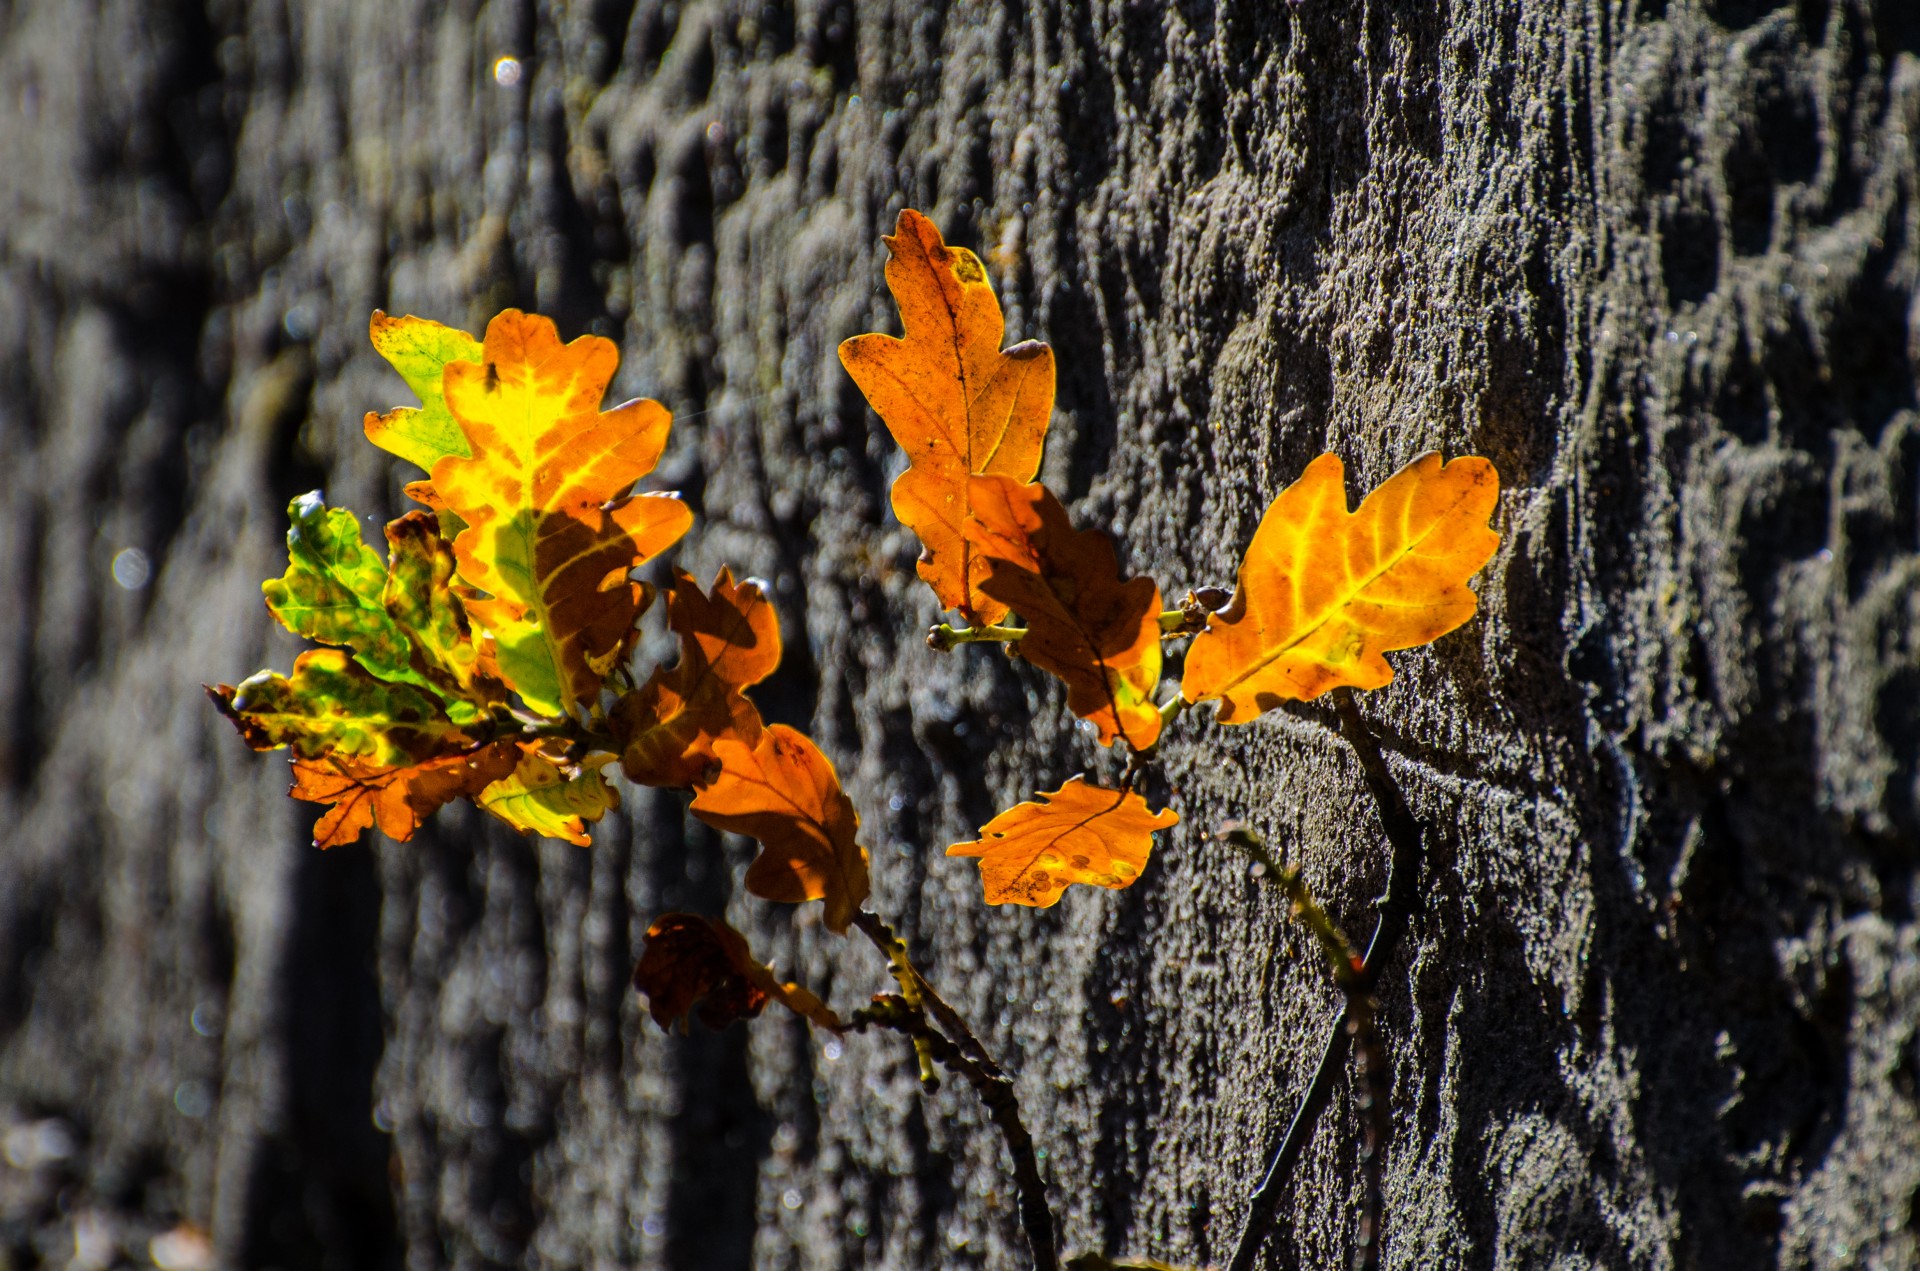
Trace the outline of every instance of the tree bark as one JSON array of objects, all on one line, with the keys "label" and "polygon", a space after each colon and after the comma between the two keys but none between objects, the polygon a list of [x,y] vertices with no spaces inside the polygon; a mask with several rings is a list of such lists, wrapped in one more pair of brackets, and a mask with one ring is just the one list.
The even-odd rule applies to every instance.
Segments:
[{"label": "tree bark", "polygon": [[[591,850],[523,839],[451,809],[414,841],[315,853],[281,759],[251,755],[199,693],[296,652],[261,609],[258,581],[281,572],[286,502],[311,487],[367,515],[397,514],[408,472],[362,440],[361,415],[409,400],[363,336],[374,307],[468,326],[515,304],[621,343],[618,396],[656,396],[677,416],[659,487],[681,489],[700,519],[676,561],[705,579],[723,562],[772,581],[789,653],[760,705],[821,741],[859,806],[880,909],[1013,1075],[1068,1250],[1224,1264],[1341,1001],[1279,896],[1211,836],[1236,817],[1285,850],[1347,931],[1366,932],[1389,850],[1331,710],[1309,705],[1229,730],[1189,711],[1147,787],[1183,816],[1127,891],[1076,889],[1051,911],[983,907],[975,866],[940,854],[1005,807],[1078,771],[1117,775],[1044,677],[988,648],[925,649],[933,608],[886,493],[903,460],[834,359],[841,338],[894,327],[879,238],[909,204],[988,262],[1014,338],[1050,341],[1061,372],[1043,478],[1170,595],[1231,582],[1260,510],[1319,451],[1342,454],[1357,494],[1427,448],[1491,456],[1505,488],[1478,620],[1429,649],[1396,655],[1397,680],[1359,703],[1427,840],[1421,904],[1376,989],[1392,1092],[1385,1267],[1897,1267],[1920,1263],[1920,381],[1920,11],[1905,0],[1567,0],[1560,4],[819,0],[380,0],[0,0],[0,1219],[0,1267],[107,1265],[184,1221],[207,1228],[224,1267],[323,1268],[1028,1266],[1004,1144],[964,1082],[923,1097],[904,1041],[881,1033],[827,1045],[783,1017],[685,1038],[653,1029],[626,981],[641,932],[668,907],[726,914],[781,971],[851,1009],[891,983],[872,951],[740,890],[746,848],[690,821],[683,796],[632,789]],[[1295,1169],[1262,1267],[1336,1266],[1352,1245],[1363,1178],[1350,1068]]]}]

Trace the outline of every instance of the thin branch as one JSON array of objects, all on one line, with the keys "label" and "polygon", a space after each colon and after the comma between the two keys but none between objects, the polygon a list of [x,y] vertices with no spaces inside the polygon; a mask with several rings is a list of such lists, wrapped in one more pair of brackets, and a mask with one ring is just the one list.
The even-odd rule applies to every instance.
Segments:
[{"label": "thin branch", "polygon": [[956,628],[944,622],[930,627],[927,638],[927,645],[936,651],[946,652],[961,644],[978,642],[1017,643],[1027,633],[1026,629],[996,625],[984,625]]},{"label": "thin branch", "polygon": [[1353,1039],[1361,1082],[1355,1098],[1364,1119],[1365,1132],[1361,1152],[1363,1180],[1362,1212],[1352,1263],[1354,1271],[1378,1271],[1383,1231],[1382,1188],[1386,1142],[1391,1128],[1389,1077],[1386,1058],[1376,1025],[1376,1012],[1371,997],[1361,992],[1349,998],[1347,1031]]},{"label": "thin branch", "polygon": [[1238,823],[1222,826],[1220,837],[1256,860],[1281,887],[1290,900],[1293,916],[1307,926],[1316,939],[1331,973],[1342,991],[1350,994],[1360,987],[1360,976],[1364,969],[1363,959],[1343,931],[1313,896],[1299,868],[1273,856],[1259,836]]},{"label": "thin branch", "polygon": [[1258,1252],[1271,1232],[1278,1203],[1286,1181],[1311,1138],[1317,1119],[1328,1101],[1352,1041],[1348,1030],[1349,1008],[1343,1003],[1333,1022],[1318,1065],[1295,1114],[1260,1183],[1250,1199],[1248,1219],[1228,1271],[1253,1271]]},{"label": "thin branch", "polygon": [[917,1046],[924,1045],[941,1065],[963,1076],[979,1095],[1006,1144],[1013,1161],[1021,1220],[1037,1271],[1060,1271],[1055,1228],[1032,1139],[1021,1119],[1012,1081],[994,1065],[980,1063],[928,1023],[924,1011],[903,996],[882,995],[869,1007],[855,1013],[848,1022],[852,1029],[878,1025],[910,1036]]},{"label": "thin branch", "polygon": [[[1343,735],[1355,752],[1392,851],[1387,884],[1375,928],[1353,988],[1360,994],[1370,993],[1407,927],[1416,899],[1423,858],[1422,833],[1356,705],[1351,690],[1343,687],[1331,693]],[[1349,993],[1331,1028],[1318,1065],[1297,1110],[1249,1202],[1247,1222],[1228,1271],[1253,1271],[1258,1251],[1272,1231],[1281,1191],[1312,1135],[1316,1123],[1329,1098],[1353,1039],[1349,1029],[1356,993]],[[1378,1231],[1369,1233],[1371,1244],[1378,1245]],[[1384,1096],[1377,1116],[1386,1117]],[[1369,1169],[1379,1169],[1379,1162],[1369,1158]]]},{"label": "thin branch", "polygon": [[1422,830],[1391,773],[1373,735],[1360,714],[1351,689],[1341,687],[1331,694],[1340,719],[1342,733],[1357,756],[1392,851],[1386,892],[1381,902],[1378,922],[1365,959],[1365,985],[1371,989],[1403,935],[1417,901],[1423,857]]},{"label": "thin branch", "polygon": [[887,955],[896,979],[902,983],[902,994],[913,1005],[927,1009],[943,1030],[973,1059],[984,1066],[991,1075],[1005,1075],[959,1013],[937,991],[912,962],[905,944],[888,924],[876,914],[863,910],[854,917],[854,923]]},{"label": "thin branch", "polygon": [[[885,921],[869,911],[861,910],[854,915],[854,923],[889,961],[889,969],[899,986],[902,997],[916,1011],[923,1006],[922,981],[910,960],[904,944]],[[925,1091],[931,1093],[938,1091],[941,1083],[934,1069],[934,1056],[929,1045],[917,1035],[910,1033],[919,1071],[919,1081]]]}]

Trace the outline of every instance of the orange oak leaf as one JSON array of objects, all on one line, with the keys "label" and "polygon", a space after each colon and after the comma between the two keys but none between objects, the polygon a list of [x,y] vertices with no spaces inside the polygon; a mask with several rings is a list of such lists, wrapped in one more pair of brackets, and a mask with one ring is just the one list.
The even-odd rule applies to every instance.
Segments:
[{"label": "orange oak leaf", "polygon": [[1379,688],[1394,675],[1382,653],[1429,643],[1471,618],[1478,603],[1466,581],[1494,554],[1500,536],[1487,525],[1498,498],[1498,474],[1484,457],[1463,457],[1444,464],[1439,453],[1429,451],[1386,480],[1349,513],[1340,458],[1324,453],[1270,504],[1242,560],[1233,604],[1212,618],[1187,652],[1182,692],[1190,703],[1219,699],[1218,719],[1231,725],[1249,722],[1284,699],[1310,700],[1335,687]]},{"label": "orange oak leaf", "polygon": [[647,997],[649,1013],[664,1031],[696,1014],[704,1025],[717,1031],[736,1020],[756,1017],[769,1000],[777,1000],[812,1023],[839,1032],[843,1021],[814,994],[798,984],[779,981],[770,968],[755,959],[744,937],[724,921],[677,911],[657,918],[646,933],[644,950],[633,971],[634,986]]},{"label": "orange oak leaf", "polygon": [[410,766],[382,767],[339,753],[293,761],[294,783],[289,794],[298,799],[330,805],[315,827],[314,843],[322,849],[350,843],[373,825],[394,841],[405,841],[439,808],[461,796],[476,796],[483,788],[513,772],[521,752],[515,742],[496,742],[470,752],[444,755]]},{"label": "orange oak leaf", "polygon": [[759,713],[741,690],[774,672],[782,652],[776,612],[757,583],[734,582],[730,571],[722,567],[710,592],[703,595],[693,577],[679,570],[667,596],[668,625],[680,638],[681,658],[673,668],[658,668],[643,686],[622,696],[609,714],[609,726],[622,745],[622,767],[632,780],[654,786],[691,786],[714,761],[713,743],[724,735],[752,747],[759,742],[762,730]]},{"label": "orange oak leaf", "polygon": [[763,848],[746,873],[747,890],[765,899],[786,903],[825,900],[827,926],[842,935],[870,891],[866,851],[857,843],[858,818],[828,759],[807,736],[783,724],[767,726],[755,747],[724,737],[712,745],[719,767],[698,788],[690,810],[709,825],[758,838]]},{"label": "orange oak leaf", "polygon": [[638,399],[602,413],[600,404],[619,359],[612,341],[589,335],[563,345],[551,320],[508,309],[489,323],[480,361],[452,361],[444,367],[445,404],[462,432],[469,454],[443,454],[432,466],[432,491],[465,526],[453,542],[462,581],[492,597],[467,602],[468,615],[493,635],[499,669],[532,710],[552,716],[593,700],[606,673],[628,648],[634,620],[651,593],[628,572],[677,541],[692,523],[689,508],[671,495],[629,494],[634,482],[654,469],[666,441],[671,417],[658,403]]},{"label": "orange oak leaf", "polygon": [[949,846],[946,855],[979,857],[986,903],[1051,907],[1069,884],[1080,883],[1118,889],[1130,886],[1144,870],[1152,846],[1151,834],[1179,823],[1179,816],[1169,808],[1154,814],[1138,793],[1100,788],[1076,776],[1056,791],[1037,795],[1042,802],[1023,802],[997,816],[982,829],[980,840]]},{"label": "orange oak leaf", "polygon": [[911,467],[892,486],[894,513],[921,538],[925,551],[918,568],[945,608],[958,609],[973,623],[995,623],[1005,614],[1005,606],[978,587],[983,574],[963,533],[969,506],[968,476],[987,473],[1026,482],[1037,472],[1054,399],[1055,367],[1051,349],[1033,340],[1001,350],[1005,322],[983,266],[970,250],[946,247],[934,224],[915,210],[902,210],[893,236],[884,239],[891,253],[885,276],[902,315],[903,338],[866,333],[840,345],[841,361],[909,458]]},{"label": "orange oak leaf", "polygon": [[1096,726],[1103,746],[1122,736],[1137,750],[1154,745],[1163,721],[1153,698],[1161,674],[1160,593],[1150,578],[1121,579],[1112,538],[1100,530],[1075,531],[1058,499],[1041,484],[1024,485],[1004,478],[978,477],[971,481],[972,515],[967,523],[968,538],[988,568],[980,585],[987,594],[1009,606],[1029,624],[1018,646],[1020,655],[1066,682],[1070,709]]}]

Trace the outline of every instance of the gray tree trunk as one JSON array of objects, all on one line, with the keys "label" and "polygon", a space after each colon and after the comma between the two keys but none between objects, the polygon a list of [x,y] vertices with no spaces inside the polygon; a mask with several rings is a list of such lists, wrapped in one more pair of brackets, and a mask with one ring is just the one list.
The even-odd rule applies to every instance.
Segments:
[{"label": "gray tree trunk", "polygon": [[[1920,420],[1920,8],[1909,0],[1465,2],[657,0],[0,0],[0,1251],[0,1267],[145,1265],[150,1237],[186,1220],[210,1229],[223,1265],[282,1269],[1018,1267],[1025,1263],[1004,1150],[964,1087],[923,1098],[897,1038],[824,1045],[785,1017],[683,1039],[651,1026],[626,979],[649,918],[672,906],[727,913],[779,967],[848,1006],[887,986],[875,956],[739,889],[746,849],[688,821],[682,796],[634,791],[590,851],[519,839],[454,810],[411,843],[314,853],[280,759],[249,754],[198,690],[294,655],[260,607],[294,493],[392,515],[409,474],[360,439],[361,413],[409,400],[363,335],[375,306],[469,325],[512,303],[621,342],[620,394],[660,397],[679,420],[661,476],[701,517],[678,561],[706,578],[722,561],[772,580],[790,651],[762,706],[822,741],[859,805],[880,907],[1016,1073],[1070,1248],[1222,1262],[1337,1004],[1277,897],[1209,837],[1236,816],[1283,842],[1342,921],[1364,930],[1387,856],[1354,762],[1317,707],[1228,731],[1192,715],[1175,727],[1153,789],[1185,818],[1129,891],[1076,891],[1051,911],[982,907],[975,865],[940,855],[1000,809],[1077,771],[1115,772],[1033,669],[973,648],[936,656],[919,639],[935,615],[885,493],[902,460],[833,356],[842,337],[893,325],[878,237],[912,204],[988,259],[1015,337],[1051,341],[1062,377],[1043,477],[1168,592],[1225,583],[1265,503],[1324,448],[1346,457],[1356,492],[1427,448],[1491,456],[1506,486],[1480,616],[1361,702],[1430,837],[1424,904],[1380,993],[1393,1087],[1388,1267],[1908,1268],[1920,1261]],[[1356,1112],[1343,1091],[1321,1119],[1262,1265],[1337,1266],[1352,1241],[1359,1195]]]}]

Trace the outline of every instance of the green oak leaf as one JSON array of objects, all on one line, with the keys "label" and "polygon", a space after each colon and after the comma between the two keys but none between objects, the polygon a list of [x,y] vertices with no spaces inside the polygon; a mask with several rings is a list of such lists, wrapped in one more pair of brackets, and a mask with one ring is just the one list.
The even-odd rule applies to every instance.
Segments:
[{"label": "green oak leaf", "polygon": [[287,537],[289,564],[283,576],[261,584],[268,609],[292,634],[352,650],[362,666],[380,679],[432,687],[412,666],[412,642],[388,611],[383,597],[389,581],[387,567],[364,541],[352,512],[326,507],[318,490],[293,499],[288,508],[291,526]]},{"label": "green oak leaf", "polygon": [[436,462],[445,456],[469,457],[465,436],[445,403],[443,371],[450,362],[482,362],[482,344],[466,332],[414,316],[394,317],[375,310],[368,333],[377,351],[393,366],[423,403],[422,407],[401,407],[382,413],[369,411],[364,420],[365,435],[376,445],[430,473]]},{"label": "green oak leaf", "polygon": [[375,679],[339,648],[309,649],[296,659],[291,677],[263,670],[236,686],[211,686],[208,691],[254,750],[290,747],[297,756],[312,759],[331,754],[349,756],[383,766],[402,766],[473,747],[480,739],[449,718],[436,700],[412,686]]},{"label": "green oak leaf", "polygon": [[441,538],[431,515],[412,513],[387,526],[392,563],[384,564],[364,541],[352,513],[327,507],[317,491],[298,497],[289,505],[288,568],[283,576],[261,585],[268,609],[291,633],[352,650],[356,661],[377,679],[416,686],[442,697],[449,717],[458,724],[472,723],[483,711],[473,700],[478,653],[469,636],[464,610],[448,585],[453,566],[451,549]]}]

